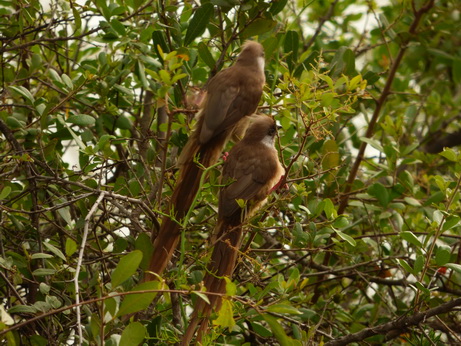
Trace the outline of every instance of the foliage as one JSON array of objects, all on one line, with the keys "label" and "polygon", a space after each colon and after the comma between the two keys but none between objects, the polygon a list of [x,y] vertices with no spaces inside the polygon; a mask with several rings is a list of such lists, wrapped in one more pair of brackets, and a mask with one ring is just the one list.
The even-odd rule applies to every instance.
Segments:
[{"label": "foliage", "polygon": [[[218,0],[190,2],[138,0],[50,1],[13,0],[0,2],[1,39],[0,172],[0,290],[2,298],[0,336],[8,345],[77,343],[110,345],[167,344],[180,340],[192,302],[206,294],[199,291],[209,253],[207,238],[215,222],[220,166],[212,169],[185,224],[179,258],[159,282],[139,283],[152,251],[152,243],[176,179],[175,161],[193,126],[201,89],[211,75],[230,64],[245,38],[257,39],[265,47],[267,83],[259,111],[275,116],[281,127],[277,145],[287,173],[288,188],[274,194],[265,208],[250,221],[235,276],[229,282],[222,310],[214,316],[209,343],[298,345],[330,342],[336,345],[365,340],[379,345],[388,340],[418,344],[443,344],[460,341],[459,299],[461,295],[460,234],[461,153],[455,148],[436,153],[445,134],[460,131],[461,91],[460,6],[457,0],[368,1],[362,0],[307,1]],[[431,318],[418,318],[424,312]]]}]

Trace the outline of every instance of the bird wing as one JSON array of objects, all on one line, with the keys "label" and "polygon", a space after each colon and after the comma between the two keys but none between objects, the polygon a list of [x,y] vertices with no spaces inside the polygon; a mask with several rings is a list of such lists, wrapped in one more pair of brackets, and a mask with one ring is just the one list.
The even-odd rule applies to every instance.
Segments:
[{"label": "bird wing", "polygon": [[240,87],[238,81],[233,76],[231,68],[219,72],[210,82],[207,88],[207,100],[203,112],[204,122],[201,129],[200,136],[200,142],[205,143],[207,142],[218,133],[223,131],[216,131],[220,128],[226,117],[232,104],[239,95]]},{"label": "bird wing", "polygon": [[[230,184],[221,190],[219,204],[219,208],[220,212],[224,217],[228,217],[237,212],[240,208],[236,200],[241,199],[247,201],[255,199],[262,200],[266,197],[270,188],[268,184],[272,179],[273,172],[276,167],[276,163],[266,157],[260,157],[258,148],[252,148],[255,150],[249,150],[246,147],[245,150],[238,150],[230,155],[223,173],[223,184]],[[237,149],[243,149],[242,147]]]},{"label": "bird wing", "polygon": [[200,143],[206,143],[212,138],[236,123],[242,118],[255,112],[261,97],[263,84],[257,79],[251,80],[251,77],[246,78],[242,78],[242,74],[248,75],[242,71],[235,73],[233,66],[217,74],[210,82],[207,88],[207,101],[205,105],[203,114],[204,120],[200,135]]}]

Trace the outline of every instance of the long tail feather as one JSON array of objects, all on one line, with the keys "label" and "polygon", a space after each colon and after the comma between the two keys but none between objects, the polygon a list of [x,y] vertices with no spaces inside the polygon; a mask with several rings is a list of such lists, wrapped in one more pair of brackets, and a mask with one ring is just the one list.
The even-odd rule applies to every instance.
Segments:
[{"label": "long tail feather", "polygon": [[[204,145],[200,145],[198,141],[198,132],[196,129],[192,134],[181,155],[179,161],[180,168],[179,177],[172,195],[169,206],[169,211],[174,214],[174,219],[168,216],[164,216],[158,235],[153,244],[153,252],[148,271],[161,275],[168,263],[171,259],[180,239],[181,227],[176,221],[181,221],[186,215],[198,191],[203,170],[194,160],[196,156],[199,163],[206,168],[216,163],[229,136],[228,131],[217,136]],[[145,279],[147,281],[154,279],[153,274],[147,273]]]},{"label": "long tail feather", "polygon": [[208,330],[208,319],[213,310],[219,310],[222,301],[221,294],[226,293],[226,282],[222,277],[231,277],[235,266],[242,236],[242,230],[241,226],[232,227],[220,220],[217,229],[217,241],[213,250],[207,273],[204,279],[204,283],[207,292],[217,293],[217,295],[208,295],[210,304],[199,298],[194,307],[194,311],[191,317],[187,331],[183,337],[181,345],[189,345],[195,333],[197,326],[200,325],[197,335],[197,341],[199,343]]}]

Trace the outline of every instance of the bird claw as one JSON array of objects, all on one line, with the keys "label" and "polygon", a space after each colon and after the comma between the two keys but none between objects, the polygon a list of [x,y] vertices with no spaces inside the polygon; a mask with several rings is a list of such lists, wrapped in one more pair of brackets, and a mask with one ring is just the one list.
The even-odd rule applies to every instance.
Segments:
[{"label": "bird claw", "polygon": [[229,155],[229,153],[228,152],[224,152],[223,156],[222,157],[223,161],[227,161],[227,159]]},{"label": "bird claw", "polygon": [[269,192],[270,193],[271,193],[279,189],[288,189],[288,186],[286,182],[285,175],[282,175],[278,182],[273,186]]}]

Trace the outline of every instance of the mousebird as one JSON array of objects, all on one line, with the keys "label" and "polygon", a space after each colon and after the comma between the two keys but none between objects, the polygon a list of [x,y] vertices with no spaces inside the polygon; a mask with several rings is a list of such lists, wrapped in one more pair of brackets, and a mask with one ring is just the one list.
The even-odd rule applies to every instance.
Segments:
[{"label": "mousebird", "polygon": [[153,253],[144,281],[154,280],[154,273],[161,275],[172,257],[180,239],[181,229],[179,223],[186,215],[198,191],[203,170],[194,160],[195,159],[205,168],[212,166],[217,162],[226,143],[243,119],[255,112],[260,101],[265,82],[264,67],[264,51],[262,45],[253,41],[246,41],[234,65],[218,73],[209,81],[204,101],[198,115],[198,119],[195,129],[189,138],[178,160],[179,168],[179,175],[169,205],[170,216],[164,216],[158,235],[153,243]]},{"label": "mousebird", "polygon": [[214,295],[208,295],[210,304],[198,297],[187,331],[183,337],[182,345],[188,345],[194,336],[196,327],[200,324],[197,338],[197,342],[201,341],[208,328],[208,319],[213,310],[218,310],[221,304],[221,295],[226,292],[226,282],[223,277],[231,277],[235,266],[242,239],[242,224],[266,202],[268,196],[278,184],[284,174],[284,170],[278,158],[278,153],[274,145],[277,130],[275,122],[271,117],[260,115],[249,127],[243,139],[234,146],[229,153],[223,167],[222,183],[219,198],[217,225],[213,232],[214,247],[204,280],[204,284],[207,292],[218,293]]}]

